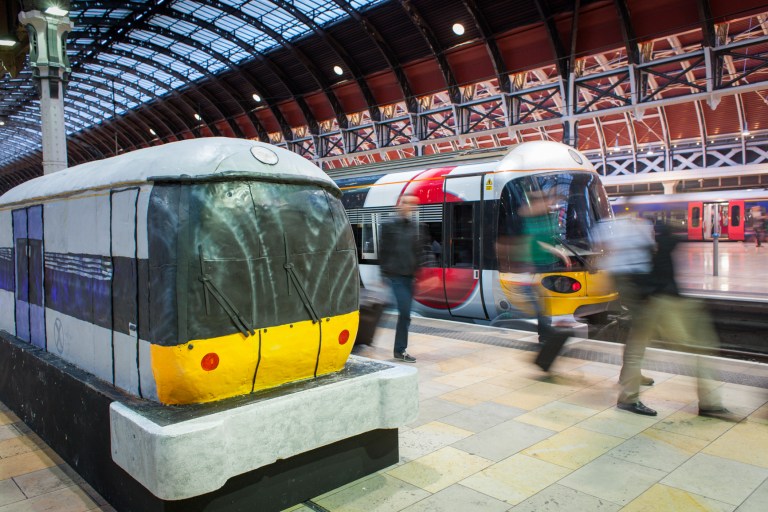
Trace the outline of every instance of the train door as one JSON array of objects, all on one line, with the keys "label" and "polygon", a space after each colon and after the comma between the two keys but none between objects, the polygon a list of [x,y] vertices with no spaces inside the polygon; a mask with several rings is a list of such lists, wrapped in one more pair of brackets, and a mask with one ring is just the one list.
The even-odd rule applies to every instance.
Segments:
[{"label": "train door", "polygon": [[728,240],[738,240],[743,241],[745,238],[745,206],[743,200],[733,200],[728,203],[729,218],[728,216]]},{"label": "train door", "polygon": [[703,213],[703,202],[690,202],[688,205],[688,240],[703,240],[703,227],[702,223]]},{"label": "train door", "polygon": [[443,213],[444,217],[443,272],[444,293],[449,312],[453,316],[480,319],[488,319],[484,303],[481,274],[482,269],[483,197],[482,193],[483,175],[478,174],[466,176],[446,176],[444,183],[444,195]]},{"label": "train door", "polygon": [[35,206],[17,210],[12,212],[16,263],[16,336],[23,340],[31,343],[38,348],[46,348],[44,301],[44,263],[43,240],[43,211],[42,206]]},{"label": "train door", "polygon": [[110,196],[110,233],[120,233],[120,236],[111,236],[111,257],[113,270],[111,287],[112,297],[112,345],[113,383],[119,387],[140,395],[138,312],[138,265],[136,240],[137,230],[137,204],[139,192],[138,187],[112,192]]},{"label": "train door", "polygon": [[703,203],[702,226],[702,235],[704,240],[713,240],[715,232],[721,237],[727,237],[728,231],[728,224],[729,216],[727,203]]}]

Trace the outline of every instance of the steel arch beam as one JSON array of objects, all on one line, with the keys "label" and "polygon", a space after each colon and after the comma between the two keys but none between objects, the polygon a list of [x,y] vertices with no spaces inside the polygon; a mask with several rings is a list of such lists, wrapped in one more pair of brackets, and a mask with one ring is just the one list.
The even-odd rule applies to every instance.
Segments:
[{"label": "steel arch beam", "polygon": [[511,82],[509,76],[507,67],[497,43],[493,36],[493,32],[484,14],[480,9],[475,0],[462,0],[462,3],[469,13],[482,37],[490,58],[502,93],[511,93]]},{"label": "steel arch beam", "polygon": [[639,51],[637,46],[635,33],[631,22],[629,10],[625,0],[614,0],[614,5],[616,9],[622,36],[627,54],[628,63],[631,65],[636,65],[640,63],[639,55]]},{"label": "steel arch beam", "polygon": [[534,0],[538,12],[542,22],[545,27],[555,59],[558,73],[563,80],[567,82],[569,73],[568,64],[569,60],[566,55],[565,51],[552,15],[547,5],[545,5],[544,0]]},{"label": "steel arch beam", "polygon": [[[81,83],[90,85],[95,88],[110,93],[115,92],[100,82],[88,78],[84,80],[79,78],[77,82],[71,82],[71,84]],[[147,111],[145,112],[156,120],[155,121],[162,125],[165,129],[165,131],[172,135],[174,132],[163,120],[150,111],[152,110],[150,109],[138,107],[143,111]],[[115,118],[119,115],[115,112],[110,112],[102,106],[98,105],[101,110],[109,114],[113,114],[113,118]],[[136,99],[139,105],[144,105],[137,97],[131,96]],[[91,96],[98,99],[106,99],[96,96]],[[133,112],[139,112],[139,110],[133,110]],[[122,95],[127,96],[127,93]],[[92,75],[99,76],[99,75],[92,74]],[[121,80],[117,80],[119,81],[125,83]],[[79,87],[78,90],[82,90]]]},{"label": "steel arch beam", "polygon": [[[91,99],[90,98],[98,99],[98,96],[94,96],[90,95],[88,99],[81,99],[84,101],[90,106],[106,114],[112,115],[114,113],[105,107]],[[125,121],[125,126],[136,136],[136,140],[146,142],[146,139],[142,135],[142,130],[140,126],[138,127],[134,124],[129,123]],[[107,92],[111,92],[102,86],[104,85],[99,83],[92,83],[88,81],[91,85]],[[96,124],[92,124],[85,129],[87,130],[94,129],[92,130],[100,131]],[[112,118],[114,122],[120,123],[119,116],[115,113]],[[79,87],[74,87],[80,92],[86,93]],[[147,128],[143,132],[148,133]],[[125,120],[125,115],[121,119]],[[90,93],[92,91],[86,91]]]},{"label": "steel arch beam", "polygon": [[[259,86],[263,89],[262,83],[258,82],[249,74],[244,72],[242,68],[233,63],[224,55],[214,49],[203,44],[191,38],[186,38],[183,43],[209,55],[226,65],[230,69],[238,73],[249,82],[251,86],[258,90]],[[263,126],[253,114],[251,109],[243,107],[244,100],[236,98],[239,94],[226,81],[222,75],[217,75],[217,83],[225,84],[225,90],[240,110],[235,114],[231,114],[227,119],[231,119],[232,115],[247,115],[255,130],[267,138],[266,131]],[[140,30],[156,33],[164,37],[176,40],[184,36],[168,29],[148,24]],[[201,20],[185,14],[175,12],[173,15],[186,22],[194,24],[211,31],[222,37],[228,37],[217,29],[212,31],[212,27],[199,25]],[[238,128],[235,132],[239,137],[244,138],[244,134]],[[206,70],[207,75],[212,81],[215,76]]]},{"label": "steel arch beam", "polygon": [[452,103],[455,105],[461,104],[461,96],[455,76],[444,54],[442,46],[429,25],[411,0],[400,0],[400,3],[404,10],[421,34],[435,59],[446,83],[448,93]]},{"label": "steel arch beam", "polygon": [[[111,48],[107,54],[111,54],[129,59],[152,67],[158,70],[158,63],[142,56],[138,55],[119,49]],[[194,118],[194,114],[197,113],[194,108],[194,103],[186,96],[180,93],[176,90],[171,90],[171,95],[182,99],[182,105],[187,107],[190,118]],[[165,68],[161,71],[171,76],[184,83],[188,81],[187,77],[170,68]],[[206,105],[210,105],[216,111],[216,101],[206,90],[202,90],[198,93],[203,96]],[[219,132],[215,125],[211,125],[210,128],[215,135],[219,135]],[[195,90],[189,87],[188,94],[190,94]],[[110,62],[107,64],[111,65],[114,64]]]},{"label": "steel arch beam", "polygon": [[[102,113],[114,115],[113,116],[110,124],[120,125],[125,124],[125,127],[135,136],[137,140],[143,140],[137,129],[133,126],[131,126],[118,116],[101,105],[91,100],[92,96],[84,98],[78,98],[78,100],[83,102],[90,107],[100,110]],[[78,133],[83,133],[90,130],[98,132],[106,132],[106,126],[102,125],[102,127],[97,128],[95,124],[89,120],[85,119],[83,120],[89,122],[79,130]],[[135,147],[137,145],[136,141],[127,136],[122,132],[123,137],[128,141],[130,145]],[[79,93],[83,93],[83,91],[78,87],[71,88]]]},{"label": "steel arch beam", "polygon": [[716,46],[716,34],[709,0],[697,0],[697,9],[702,31],[702,46],[704,46],[712,48]]},{"label": "steel arch beam", "polygon": [[349,70],[362,93],[368,104],[371,117],[374,121],[380,121],[381,113],[375,98],[369,86],[357,64],[351,57],[344,47],[332,36],[302,11],[286,0],[272,0],[277,6],[293,15],[303,23],[312,29],[314,33],[324,40]]},{"label": "steel arch beam", "polygon": [[[93,71],[89,70],[88,76],[95,76],[115,83],[119,83],[125,87],[135,89],[147,96],[157,99],[155,91],[148,89],[137,82],[130,82],[117,75],[113,75],[100,71]],[[168,128],[169,132],[174,133],[187,127],[183,119],[174,111],[164,107],[165,111],[171,114],[174,119],[178,122],[173,129],[162,119],[157,120]],[[141,108],[150,104],[153,100],[143,102],[137,98]],[[123,72],[129,73],[132,72],[127,66],[121,66]],[[158,101],[157,106],[162,106],[164,102]],[[137,76],[145,74],[137,72],[134,72]],[[153,117],[157,118],[156,114],[150,113]],[[101,90],[106,90],[102,86]],[[142,75],[140,78],[144,78]]]},{"label": "steel arch beam", "polygon": [[[246,23],[251,24],[271,37],[292,52],[307,70],[324,93],[333,110],[340,127],[346,127],[347,122],[346,117],[336,96],[325,80],[311,61],[304,53],[276,32],[253,17],[249,16],[234,8],[217,0],[211,0],[211,6]],[[319,128],[319,124],[301,95],[288,85],[291,80],[272,61],[262,56],[259,61],[267,65],[271,72],[277,76],[282,84],[285,85],[299,105],[312,132],[317,135]],[[291,131],[291,140],[293,136]]]},{"label": "steel arch beam", "polygon": [[338,6],[348,14],[353,19],[358,22],[379,51],[382,56],[387,62],[390,68],[394,73],[408,111],[415,114],[418,110],[418,106],[416,98],[412,91],[409,80],[403,70],[403,67],[394,51],[384,37],[368,18],[352,7],[350,3],[346,0],[331,0]]},{"label": "steel arch beam", "polygon": [[[162,46],[149,41],[148,42],[135,40],[129,43],[141,47],[159,54],[165,55],[173,59],[183,63],[187,66],[197,71],[201,74],[209,78],[214,78],[213,74],[203,67],[186,57]],[[215,111],[219,114],[221,119],[229,123],[234,133],[242,137],[242,133],[237,125],[231,121],[231,117],[225,115],[218,105],[218,101],[214,100],[211,105]],[[232,95],[229,87],[225,87],[225,91],[232,101],[238,103]],[[201,83],[195,90],[199,91],[205,87]],[[155,63],[154,66],[157,67],[159,63]]]},{"label": "steel arch beam", "polygon": [[[336,95],[322,74],[311,60],[298,48],[291,42],[256,18],[236,9],[217,0],[210,0],[211,6],[257,28],[268,35],[292,53],[313,78],[326,97],[335,115],[337,122],[341,128],[347,128],[347,118]],[[320,127],[312,114],[307,121],[312,133],[317,135]],[[292,93],[296,99],[298,94]],[[285,83],[289,81],[280,79]]]},{"label": "steel arch beam", "polygon": [[[232,38],[230,34],[225,32],[214,24],[203,24],[207,21],[176,11],[173,14],[181,19],[200,27],[213,32],[244,50],[253,58],[260,63],[264,64],[286,90],[290,92],[299,106],[309,126],[318,123],[303,98],[296,92],[290,84],[290,79],[272,61],[238,38]],[[290,126],[276,103],[266,96],[266,87],[248,70],[229,61],[230,69],[241,74],[257,92],[262,95],[262,99],[278,122],[285,140],[293,140],[293,135]],[[257,131],[264,130],[262,136],[265,142],[269,141],[268,135],[262,124],[253,113],[253,109],[247,109],[247,113]]]}]

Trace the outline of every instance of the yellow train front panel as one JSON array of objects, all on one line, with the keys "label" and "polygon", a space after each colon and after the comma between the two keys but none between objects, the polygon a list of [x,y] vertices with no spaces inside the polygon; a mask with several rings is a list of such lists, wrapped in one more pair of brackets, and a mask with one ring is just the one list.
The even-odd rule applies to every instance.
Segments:
[{"label": "yellow train front panel", "polygon": [[[500,284],[502,292],[514,309],[529,317],[534,317],[536,313],[532,302],[533,298],[526,294],[525,288],[529,286],[531,282],[535,283],[537,295],[542,299],[544,314],[554,316],[576,314],[579,308],[592,305],[608,305],[617,299],[618,295],[608,274],[601,271],[591,273],[583,272],[561,272],[536,275],[505,273],[500,273]],[[559,293],[542,286],[541,281],[550,276],[556,277],[564,276],[578,282],[580,287],[577,291],[566,293]]]},{"label": "yellow train front panel", "polygon": [[304,321],[291,324],[262,328],[247,337],[239,333],[215,338],[193,340],[186,344],[168,347],[157,345],[151,345],[152,365],[159,401],[166,404],[184,404],[209,402],[273,387],[289,382],[310,378],[338,371],[344,367],[357,335],[359,312],[355,311],[346,314],[324,318],[320,322]]}]

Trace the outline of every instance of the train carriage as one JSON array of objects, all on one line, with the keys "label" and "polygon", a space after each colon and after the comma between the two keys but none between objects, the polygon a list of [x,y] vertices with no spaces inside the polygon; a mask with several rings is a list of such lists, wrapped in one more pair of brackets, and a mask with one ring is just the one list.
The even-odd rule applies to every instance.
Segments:
[{"label": "train carriage", "polygon": [[743,241],[751,239],[755,236],[754,230],[756,225],[762,226],[768,218],[765,213],[768,206],[768,191],[757,189],[741,190],[709,191],[680,193],[659,195],[642,195],[612,198],[611,202],[613,210],[617,213],[634,212],[654,222],[664,222],[670,225],[678,235],[690,241],[703,241],[712,240],[716,236],[723,241]]},{"label": "train carriage", "polygon": [[206,402],[334,372],[344,367],[357,331],[359,282],[354,240],[342,206],[338,187],[318,168],[296,154],[258,142],[221,138],[208,138],[167,144],[75,167],[26,182],[0,197],[0,328],[131,393],[167,404]]},{"label": "train carriage", "polygon": [[[497,323],[504,317],[523,317],[533,311],[521,311],[514,290],[519,284],[534,282],[545,298],[545,310],[548,314],[590,317],[607,311],[618,297],[605,273],[597,270],[591,261],[595,255],[590,233],[594,223],[611,216],[610,204],[597,174],[585,156],[563,144],[541,141],[520,144],[512,150],[428,156],[355,168],[356,176],[337,179],[358,246],[362,281],[365,286],[375,287],[380,281],[378,262],[380,225],[390,219],[399,200],[405,193],[419,197],[418,220],[427,227],[432,239],[417,281],[415,296],[416,310],[425,315]],[[498,249],[505,236],[520,235],[519,209],[538,190],[554,198],[551,214],[557,226],[552,242],[570,255],[572,266],[569,270],[560,262],[546,272],[533,276],[509,262],[505,251]]]}]

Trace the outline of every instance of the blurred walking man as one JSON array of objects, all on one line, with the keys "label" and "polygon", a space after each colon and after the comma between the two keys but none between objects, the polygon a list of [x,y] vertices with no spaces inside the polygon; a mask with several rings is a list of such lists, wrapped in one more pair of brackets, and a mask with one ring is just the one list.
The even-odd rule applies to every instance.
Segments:
[{"label": "blurred walking man", "polygon": [[408,331],[411,319],[411,309],[413,297],[415,275],[419,267],[423,242],[419,226],[412,218],[417,209],[418,199],[414,196],[406,195],[400,199],[397,209],[397,218],[391,222],[382,225],[382,230],[380,252],[380,267],[382,275],[388,280],[391,286],[397,303],[398,315],[394,348],[394,358],[406,362],[412,363],[417,360],[407,353],[408,339]]},{"label": "blurred walking man", "polygon": [[643,404],[639,399],[639,385],[653,385],[653,379],[641,375],[641,367],[649,339],[645,339],[645,331],[639,331],[649,320],[645,305],[651,282],[650,274],[655,243],[653,225],[647,220],[630,214],[626,214],[611,220],[604,221],[597,225],[596,238],[605,253],[601,266],[611,273],[621,301],[621,305],[626,308],[630,316],[630,328],[624,351],[623,364],[619,379],[621,390],[617,404],[618,408],[642,415],[656,416],[657,412]]}]

